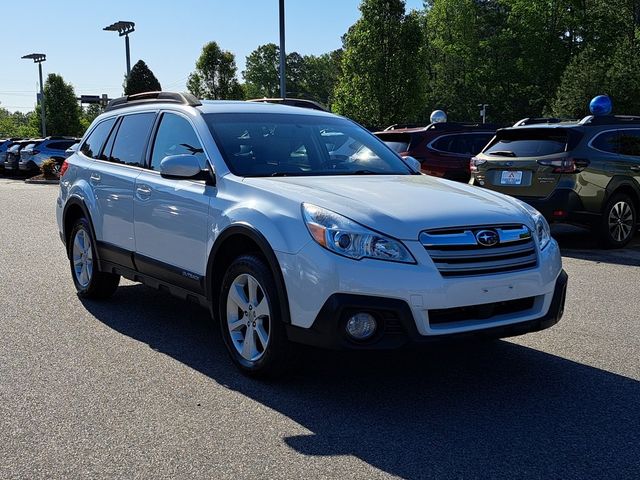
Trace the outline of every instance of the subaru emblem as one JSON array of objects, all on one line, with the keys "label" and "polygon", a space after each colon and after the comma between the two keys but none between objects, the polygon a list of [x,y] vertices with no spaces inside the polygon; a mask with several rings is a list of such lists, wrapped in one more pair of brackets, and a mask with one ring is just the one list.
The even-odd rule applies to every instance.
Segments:
[{"label": "subaru emblem", "polygon": [[499,243],[499,237],[498,233],[492,230],[481,230],[474,233],[478,244],[483,246],[490,247],[495,245]]}]

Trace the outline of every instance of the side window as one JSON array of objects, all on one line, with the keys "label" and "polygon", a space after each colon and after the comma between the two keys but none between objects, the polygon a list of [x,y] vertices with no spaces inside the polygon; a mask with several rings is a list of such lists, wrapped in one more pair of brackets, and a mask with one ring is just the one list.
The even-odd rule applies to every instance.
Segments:
[{"label": "side window", "polygon": [[65,150],[67,149],[75,143],[74,141],[60,141],[58,142],[52,142],[47,145],[48,150],[49,149],[56,150]]},{"label": "side window", "polygon": [[159,171],[160,163],[166,156],[188,154],[196,155],[200,160],[202,165],[204,165],[204,151],[190,123],[184,118],[178,115],[169,113],[165,113],[162,118],[155,138],[151,160],[151,169]]},{"label": "side window", "polygon": [[117,132],[111,153],[109,157],[109,161],[132,166],[144,166],[144,155],[147,142],[155,117],[155,113],[143,113],[141,114],[132,114],[123,117]]},{"label": "side window", "polygon": [[633,156],[640,157],[640,130],[621,130],[619,139],[620,147],[620,154],[629,156]]},{"label": "side window", "polygon": [[82,145],[80,149],[81,152],[88,157],[96,159],[115,121],[114,117],[109,119],[104,121],[97,125]]},{"label": "side window", "polygon": [[616,131],[612,131],[610,132],[606,132],[599,135],[595,138],[591,144],[593,148],[606,152],[613,153],[618,153],[618,147],[619,133]]}]

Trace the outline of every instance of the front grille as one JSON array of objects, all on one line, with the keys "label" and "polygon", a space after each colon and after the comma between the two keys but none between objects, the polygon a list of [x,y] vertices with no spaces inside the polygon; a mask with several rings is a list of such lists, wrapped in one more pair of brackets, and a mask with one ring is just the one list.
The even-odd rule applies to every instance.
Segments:
[{"label": "front grille", "polygon": [[[537,257],[536,246],[529,228],[524,225],[504,225],[496,227],[468,227],[453,229],[425,231],[420,234],[420,241],[443,277],[486,275],[530,269],[537,266]],[[479,243],[477,236],[482,231],[496,233],[498,241],[495,245],[485,246]]]},{"label": "front grille", "polygon": [[450,323],[473,320],[485,321],[497,316],[511,314],[530,310],[534,306],[535,296],[521,299],[477,305],[459,307],[444,309],[436,309],[428,311],[429,323],[433,325]]}]

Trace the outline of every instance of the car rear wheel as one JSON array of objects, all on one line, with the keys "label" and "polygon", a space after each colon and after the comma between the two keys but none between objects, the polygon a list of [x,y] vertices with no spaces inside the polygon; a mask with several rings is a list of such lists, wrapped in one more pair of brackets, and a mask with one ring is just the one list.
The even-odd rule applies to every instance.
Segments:
[{"label": "car rear wheel", "polygon": [[278,299],[276,283],[269,268],[260,257],[253,255],[245,255],[236,259],[228,268],[223,280],[219,300],[219,318],[223,339],[233,362],[246,374],[259,377],[275,377],[281,375],[287,369],[290,349],[281,315],[281,307]]},{"label": "car rear wheel", "polygon": [[69,257],[73,281],[79,296],[90,299],[105,299],[111,297],[118,287],[120,279],[119,275],[99,271],[94,241],[89,223],[85,218],[81,218],[76,221],[69,237]]},{"label": "car rear wheel", "polygon": [[612,196],[608,202],[603,213],[602,222],[600,228],[601,243],[606,248],[622,248],[630,242],[634,235],[637,229],[637,218],[635,206],[631,198],[625,194],[620,193]]}]

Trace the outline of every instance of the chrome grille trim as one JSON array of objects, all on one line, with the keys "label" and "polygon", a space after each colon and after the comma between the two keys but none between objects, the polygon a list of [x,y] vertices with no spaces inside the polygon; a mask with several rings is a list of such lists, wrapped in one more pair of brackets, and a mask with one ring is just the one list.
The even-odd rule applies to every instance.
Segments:
[{"label": "chrome grille trim", "polygon": [[[524,225],[502,225],[493,227],[480,226],[433,230],[421,232],[419,239],[442,276],[464,276],[485,275],[536,268],[538,259],[536,245],[530,229]],[[500,239],[499,243],[493,246],[483,246],[476,241],[475,233],[481,230],[492,230],[498,233]]]}]

